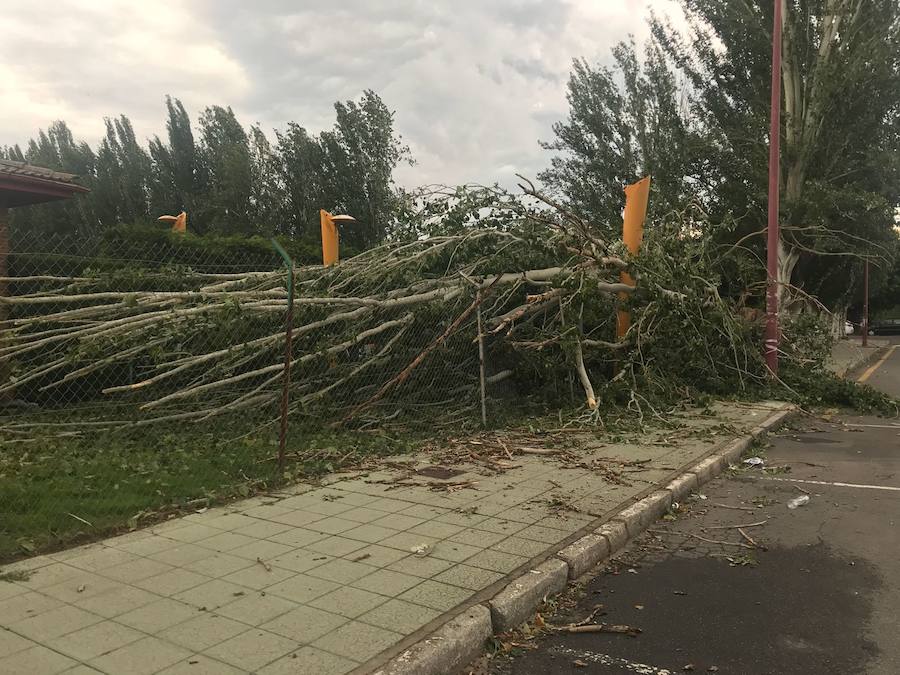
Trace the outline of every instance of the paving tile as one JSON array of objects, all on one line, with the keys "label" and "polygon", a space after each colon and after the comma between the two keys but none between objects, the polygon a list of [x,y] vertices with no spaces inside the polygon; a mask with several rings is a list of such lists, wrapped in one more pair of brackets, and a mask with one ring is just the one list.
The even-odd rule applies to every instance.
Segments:
[{"label": "paving tile", "polygon": [[147,556],[159,553],[178,546],[179,542],[154,534],[150,534],[149,536],[139,539],[127,541],[123,543],[118,543],[113,540],[112,545],[119,549],[142,556]]},{"label": "paving tile", "polygon": [[260,540],[249,544],[235,548],[229,551],[229,555],[243,558],[253,561],[258,559],[269,560],[289,552],[294,547],[267,540]]},{"label": "paving tile", "polygon": [[391,570],[380,569],[355,581],[350,585],[354,587],[391,597],[396,596],[420,583],[422,578]]},{"label": "paving tile", "polygon": [[246,596],[242,597],[220,609],[219,613],[223,615],[243,622],[252,626],[257,626],[275,618],[296,607],[296,602],[265,592],[250,591]]},{"label": "paving tile", "polygon": [[378,542],[380,545],[403,550],[409,553],[416,547],[423,545],[434,547],[438,540],[434,538],[412,533],[404,532],[400,532]]},{"label": "paving tile", "polygon": [[246,593],[246,589],[235,584],[218,579],[213,579],[203,584],[177,594],[172,598],[198,608],[204,608],[208,611],[213,611],[233,601],[240,596],[235,594]]},{"label": "paving tile", "polygon": [[60,636],[99,622],[102,617],[71,605],[64,605],[18,622],[9,624],[8,627],[15,632],[37,642]]},{"label": "paving tile", "polygon": [[234,531],[254,524],[254,518],[250,515],[243,513],[227,513],[204,522],[204,525],[224,531]]},{"label": "paving tile", "polygon": [[302,644],[308,644],[350,620],[343,616],[308,606],[302,605],[260,626],[263,629],[283,636]]},{"label": "paving tile", "polygon": [[6,582],[0,583],[0,601],[2,601],[27,592],[31,589],[23,582],[8,581]]},{"label": "paving tile", "polygon": [[80,608],[107,618],[111,618],[158,600],[159,596],[142,589],[130,585],[123,588],[114,589],[77,602]]},{"label": "paving tile", "polygon": [[[499,519],[507,521],[522,523],[526,525],[532,524],[544,517],[547,513],[547,509],[530,506],[528,507],[523,506],[521,507],[505,508],[493,515]],[[479,526],[479,529],[488,529],[487,527]]]},{"label": "paving tile", "polygon": [[260,629],[252,629],[240,634],[204,651],[207,655],[247,671],[255,671],[259,668],[285,655],[297,647],[297,643],[282,636]]},{"label": "paving tile", "polygon": [[[81,575],[84,571],[65,563],[54,562],[39,568],[31,572],[27,580],[18,583],[33,590],[54,586],[60,582],[67,581]],[[9,567],[5,567],[3,571],[8,571]],[[2,584],[4,587],[8,584]]]},{"label": "paving tile", "polygon": [[67,560],[66,564],[83,570],[95,572],[124,563],[131,562],[140,558],[132,553],[115,548],[110,547],[106,547]]},{"label": "paving tile", "polygon": [[273,522],[257,518],[254,518],[254,522],[244,527],[238,529],[228,534],[247,536],[255,539],[262,538],[267,538],[290,529],[294,526],[286,524]]},{"label": "paving tile", "polygon": [[181,567],[202,558],[210,557],[215,554],[212,550],[190,543],[177,543],[176,547],[169,548],[162,551],[148,555],[151,559],[177,567]]},{"label": "paving tile", "polygon": [[203,558],[188,564],[184,568],[204,575],[213,578],[218,578],[256,564],[255,560],[252,561],[246,558],[236,556],[225,553],[218,553],[208,558]]},{"label": "paving tile", "polygon": [[434,544],[429,555],[436,558],[448,560],[455,562],[461,562],[484,550],[480,547],[454,542],[449,540],[445,540]]},{"label": "paving tile", "polygon": [[182,622],[198,614],[198,610],[194,607],[168,598],[164,598],[116,617],[117,622],[151,634]]},{"label": "paving tile", "polygon": [[36,644],[32,641],[7,630],[0,628],[0,659],[4,658],[16,652],[32,647]]},{"label": "paving tile", "polygon": [[485,520],[488,516],[485,514],[454,511],[450,511],[434,519],[441,522],[460,525],[464,527],[473,527],[478,523]]},{"label": "paving tile", "polygon": [[292,548],[303,547],[322,540],[330,536],[326,533],[311,531],[313,530],[292,526],[286,526],[288,529],[268,537],[270,541],[289,546]]},{"label": "paving tile", "polygon": [[387,498],[382,497],[375,500],[366,505],[369,508],[375,509],[389,513],[397,513],[407,508],[412,505],[410,502]]},{"label": "paving tile", "polygon": [[340,517],[347,520],[351,520],[360,523],[367,523],[382,517],[385,515],[385,512],[373,509],[366,506],[359,506],[351,509],[340,514]]},{"label": "paving tile", "polygon": [[469,558],[465,561],[466,565],[479,568],[503,573],[505,574],[511,572],[518,567],[528,562],[528,558],[495,550],[485,550]]},{"label": "paving tile", "polygon": [[64,673],[66,675],[105,675],[100,671],[84,664],[80,664],[70,669],[65,670]]},{"label": "paving tile", "polygon": [[162,596],[173,596],[209,581],[209,577],[185,569],[175,568],[170,571],[144,579],[134,583],[135,586]]},{"label": "paving tile", "polygon": [[385,596],[352,587],[342,587],[307,603],[314,607],[339,614],[351,618],[355,618],[381,604],[387,600]]},{"label": "paving tile", "polygon": [[328,534],[339,534],[358,526],[358,522],[335,516],[331,516],[317,521],[309,525],[307,529],[317,532]]},{"label": "paving tile", "polygon": [[273,568],[279,568],[289,570],[295,572],[306,572],[323,564],[337,556],[301,548],[292,550],[286,554],[271,559],[267,561]]},{"label": "paving tile", "polygon": [[168,628],[158,633],[158,636],[168,641],[193,651],[202,651],[247,630],[247,625],[215,613],[205,612],[197,615],[190,619]]},{"label": "paving tile", "polygon": [[128,673],[128,675],[149,675],[190,656],[191,652],[155,637],[147,637],[89,661],[89,664],[109,673]]},{"label": "paving tile", "polygon": [[23,594],[19,594],[13,597],[0,602],[0,620],[4,626],[35,616],[54,608],[62,606],[62,602],[56,599],[37,592],[30,591]]},{"label": "paving tile", "polygon": [[[503,518],[490,517],[472,526],[475,530],[502,534],[510,536],[526,528],[528,524],[512,520],[508,520]],[[535,516],[535,520],[539,519]]]},{"label": "paving tile", "polygon": [[148,558],[141,557],[136,560],[103,570],[103,576],[120,582],[129,584],[175,569],[174,567]]},{"label": "paving tile", "polygon": [[407,555],[406,557],[398,561],[387,566],[388,569],[409,574],[423,578],[429,578],[453,566],[453,562],[428,556],[422,557],[411,555]]},{"label": "paving tile", "polygon": [[64,671],[79,664],[75,661],[41,645],[36,645],[24,651],[19,651],[12,655],[0,660],[0,672],[4,675],[53,675]]},{"label": "paving tile", "polygon": [[307,603],[338,588],[339,584],[330,581],[309,576],[305,574],[298,574],[266,589],[267,594],[272,594],[301,603]]},{"label": "paving tile", "polygon": [[445,611],[451,609],[471,597],[471,591],[432,580],[426,580],[402,594],[399,599],[422,605],[433,609]]},{"label": "paving tile", "polygon": [[299,509],[295,509],[282,514],[270,517],[272,521],[294,527],[310,528],[316,522],[329,517],[329,514],[321,514]]},{"label": "paving tile", "polygon": [[527,558],[531,558],[544,552],[547,548],[547,544],[514,536],[506,538],[490,547],[490,550],[496,550],[521,556]]},{"label": "paving tile", "polygon": [[312,646],[343,657],[356,659],[362,662],[366,661],[397,642],[404,637],[401,634],[378,627],[356,621],[351,621],[325,635],[314,642]]},{"label": "paving tile", "polygon": [[97,574],[85,571],[71,579],[49,587],[41,589],[41,592],[64,602],[75,603],[90,597],[115,589],[124,589],[125,585]]},{"label": "paving tile", "polygon": [[355,562],[363,562],[368,565],[378,568],[383,567],[400,560],[412,554],[409,552],[382,546],[377,545],[370,545],[346,555],[342,558]]},{"label": "paving tile", "polygon": [[359,525],[349,530],[345,531],[342,535],[344,537],[369,543],[377,543],[394,535],[399,533],[398,531],[370,523]]},{"label": "paving tile", "polygon": [[300,649],[266,666],[258,671],[258,675],[298,675],[307,673],[318,675],[342,675],[352,670],[359,665],[357,662],[307,646]]},{"label": "paving tile", "polygon": [[255,590],[262,590],[267,588],[296,574],[294,571],[284,569],[270,565],[269,570],[258,563],[222,577],[224,580],[233,583]]},{"label": "paving tile", "polygon": [[409,533],[421,534],[439,539],[444,539],[460,532],[463,528],[462,526],[439,522],[434,520],[424,522],[409,529]]},{"label": "paving tile", "polygon": [[340,500],[328,501],[319,497],[310,496],[310,502],[301,509],[304,511],[329,516],[333,516],[338,515],[354,507],[354,505]]},{"label": "paving tile", "polygon": [[[211,549],[218,552],[226,552],[232,549],[251,544],[258,540],[255,537],[233,532],[221,532],[210,537],[197,542],[200,546]],[[280,528],[285,526],[277,525],[276,528]],[[252,526],[258,528],[258,525]],[[260,538],[265,535],[259,535]]]},{"label": "paving tile", "polygon": [[489,532],[481,530],[471,529],[464,529],[452,535],[447,538],[450,542],[459,543],[478,547],[480,548],[489,547],[510,536],[504,533]]},{"label": "paving tile", "polygon": [[315,552],[337,557],[341,557],[349,553],[357,550],[365,546],[365,542],[358,541],[339,536],[332,536],[304,547]]},{"label": "paving tile", "polygon": [[431,505],[419,504],[414,504],[399,512],[399,515],[403,515],[421,518],[425,520],[432,520],[451,512],[449,509]]},{"label": "paving tile", "polygon": [[411,634],[441,614],[441,611],[394,598],[357,618],[362,622],[395,631],[401,632],[406,635]]},{"label": "paving tile", "polygon": [[565,534],[556,529],[533,525],[517,532],[517,536],[524,538],[542,542],[548,544],[555,544],[561,541],[565,538]]},{"label": "paving tile", "polygon": [[533,526],[546,527],[563,531],[566,535],[570,534],[595,519],[591,517],[582,517],[578,514],[573,514],[570,516],[549,516],[535,522]]},{"label": "paving tile", "polygon": [[[244,510],[243,514],[249,517],[270,521],[276,516],[283,515],[292,511],[293,509],[281,506],[279,502],[274,502],[270,504],[265,504],[250,508]],[[234,531],[242,533],[243,527]]]},{"label": "paving tile", "polygon": [[180,660],[171,666],[159,672],[159,675],[246,675],[246,671],[231,666],[203,654],[193,654],[185,658]]},{"label": "paving tile", "polygon": [[350,490],[345,490],[341,484],[336,484],[331,490],[334,495],[339,496],[341,504],[349,504],[354,507],[359,507],[366,506],[375,501],[378,497]]},{"label": "paving tile", "polygon": [[440,582],[445,583],[475,591],[480,590],[503,578],[504,574],[495,571],[478,568],[463,564],[459,564],[435,576],[434,580]]},{"label": "paving tile", "polygon": [[113,621],[104,621],[61,636],[47,640],[46,646],[79,660],[86,661],[115,650],[145,637],[143,633]]},{"label": "paving tile", "polygon": [[391,513],[371,522],[371,524],[398,531],[404,531],[426,522],[424,519],[397,513]]},{"label": "paving tile", "polygon": [[165,534],[166,538],[185,543],[195,543],[221,533],[221,530],[198,523],[193,523],[179,528]]},{"label": "paving tile", "polygon": [[372,573],[376,569],[370,565],[359,562],[352,562],[348,560],[338,558],[330,560],[326,563],[307,572],[308,575],[336,582],[340,584],[348,584]]}]

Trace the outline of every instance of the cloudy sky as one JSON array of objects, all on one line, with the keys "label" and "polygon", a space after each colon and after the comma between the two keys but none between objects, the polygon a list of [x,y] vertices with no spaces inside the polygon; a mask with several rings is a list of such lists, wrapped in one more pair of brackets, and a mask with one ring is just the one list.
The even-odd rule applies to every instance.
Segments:
[{"label": "cloudy sky", "polygon": [[293,119],[314,132],[332,126],[334,100],[356,98],[364,88],[373,88],[396,113],[396,127],[411,147],[418,164],[397,174],[401,184],[509,181],[516,170],[533,176],[548,160],[536,141],[551,138],[551,123],[566,116],[565,85],[572,57],[584,56],[593,62],[608,62],[610,47],[630,33],[643,40],[649,11],[674,13],[670,0],[193,0],[0,0],[0,145],[25,141],[54,119],[65,119],[78,137],[95,143],[103,132],[102,117],[126,113],[142,138],[164,131],[164,95],[180,97],[193,117],[207,104],[231,105],[244,123],[259,122],[268,132]]}]

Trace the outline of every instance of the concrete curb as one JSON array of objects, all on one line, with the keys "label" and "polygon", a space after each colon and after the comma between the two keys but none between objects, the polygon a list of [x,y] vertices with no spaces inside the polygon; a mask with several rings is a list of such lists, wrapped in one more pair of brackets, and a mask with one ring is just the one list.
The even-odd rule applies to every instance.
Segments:
[{"label": "concrete curb", "polygon": [[458,671],[481,654],[485,642],[492,634],[491,612],[482,605],[475,605],[464,613],[449,621],[428,638],[417,643],[400,654],[382,668],[376,671],[373,675],[419,675],[423,673],[452,673]]},{"label": "concrete curb", "polygon": [[619,550],[666,512],[673,502],[685,498],[689,493],[717,476],[730,465],[736,463],[753,441],[779,425],[796,412],[796,406],[788,405],[773,413],[745,436],[739,437],[718,449],[660,489],[627,507],[595,530],[563,548],[545,562],[514,580],[487,602],[488,607],[477,605],[448,622],[429,637],[412,646],[377,671],[374,675],[447,675],[456,672],[480,654],[485,640],[493,633],[506,632],[527,621],[546,598],[561,593],[570,579],[576,579]]},{"label": "concrete curb", "polygon": [[564,590],[568,580],[569,568],[566,562],[559,559],[551,558],[534,569],[530,570],[508,585],[489,601],[490,611],[493,627],[496,632],[506,632],[523,623],[532,616],[536,608],[548,597],[558,594]]},{"label": "concrete curb", "polygon": [[892,345],[888,343],[874,348],[870,353],[866,354],[861,358],[847,366],[842,370],[835,373],[839,377],[845,379],[850,375],[859,370],[871,364],[881,357]]}]

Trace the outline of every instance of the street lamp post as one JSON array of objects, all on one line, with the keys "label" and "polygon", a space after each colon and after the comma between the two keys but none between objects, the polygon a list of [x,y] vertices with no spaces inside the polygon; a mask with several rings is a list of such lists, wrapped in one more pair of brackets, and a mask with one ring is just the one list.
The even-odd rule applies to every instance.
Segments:
[{"label": "street lamp post", "polygon": [[869,260],[866,258],[864,265],[864,291],[863,306],[862,329],[862,346],[867,348],[868,344],[869,320]]},{"label": "street lamp post", "polygon": [[774,0],[774,11],[772,53],[770,129],[769,144],[769,165],[767,247],[767,315],[765,335],[765,357],[768,368],[774,377],[778,372],[778,356],[779,334],[778,316],[779,208],[779,160],[781,83],[782,0]]}]

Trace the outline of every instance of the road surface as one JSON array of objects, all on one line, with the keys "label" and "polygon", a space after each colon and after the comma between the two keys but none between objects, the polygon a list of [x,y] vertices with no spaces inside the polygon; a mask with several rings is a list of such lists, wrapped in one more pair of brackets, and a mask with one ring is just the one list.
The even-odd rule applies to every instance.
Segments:
[{"label": "road surface", "polygon": [[[512,658],[494,658],[488,668],[496,675],[535,675],[547,673],[659,675],[688,672],[746,675],[835,674],[900,674],[900,420],[837,415],[825,420],[802,418],[793,422],[757,452],[765,458],[766,470],[747,467],[707,484],[673,521],[658,522],[582,589],[572,592],[545,621],[558,625],[582,620],[601,604],[595,621],[635,626],[643,631],[636,637],[613,634],[554,634],[536,639],[518,636]],[[856,374],[872,385],[900,398],[900,339],[892,338],[896,346],[887,359]],[[809,497],[809,503],[792,510],[786,504],[796,497]]]}]

